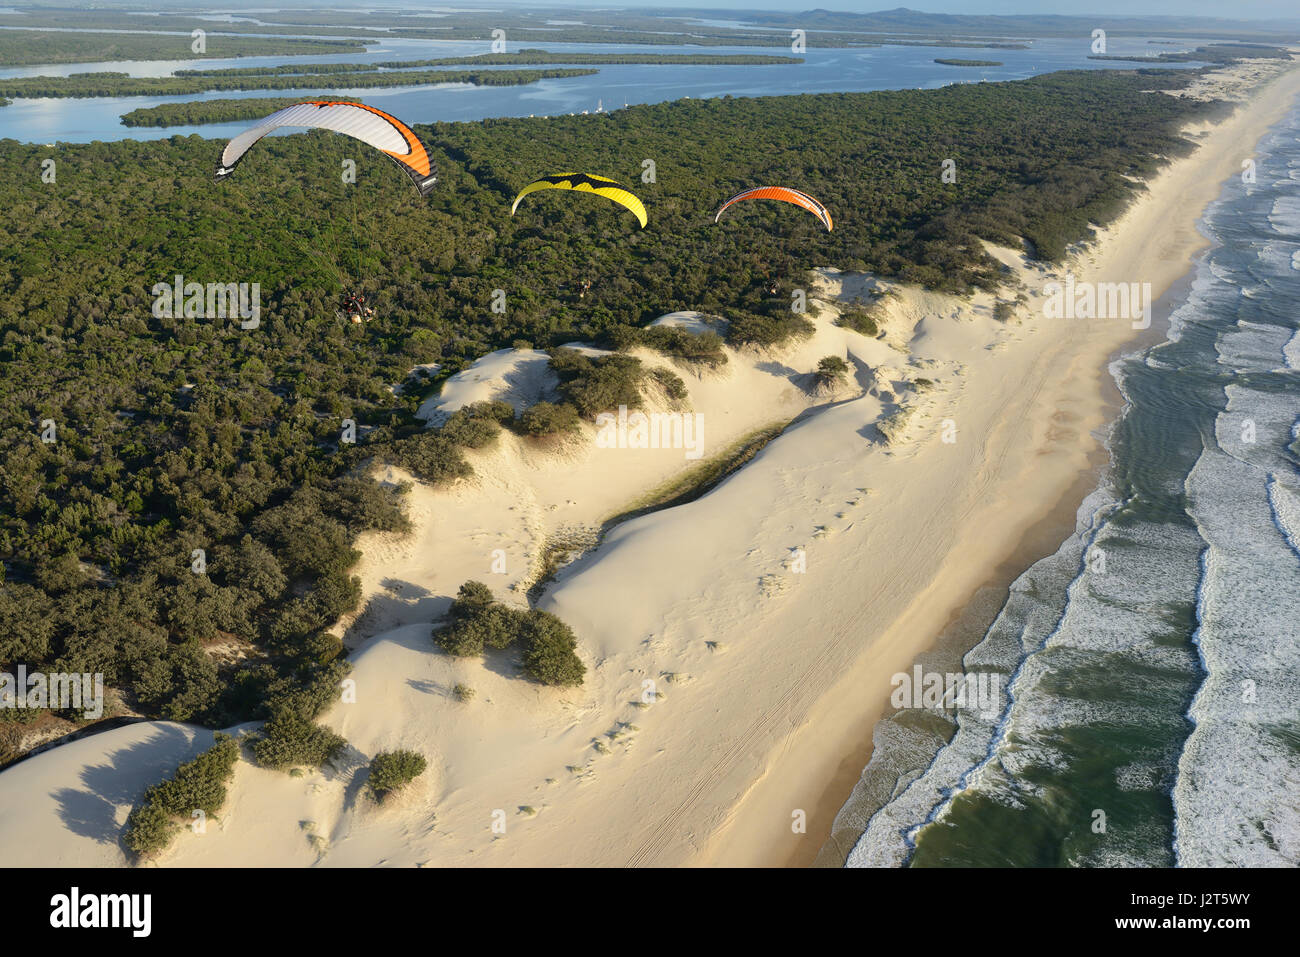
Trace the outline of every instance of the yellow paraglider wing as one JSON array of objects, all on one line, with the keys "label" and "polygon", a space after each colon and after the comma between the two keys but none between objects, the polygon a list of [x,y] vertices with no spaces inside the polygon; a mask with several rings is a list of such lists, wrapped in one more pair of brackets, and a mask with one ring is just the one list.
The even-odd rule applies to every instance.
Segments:
[{"label": "yellow paraglider wing", "polygon": [[646,226],[648,219],[644,205],[636,196],[616,181],[600,176],[571,172],[545,176],[533,181],[523,188],[515,199],[511,209],[511,216],[515,213],[521,200],[530,193],[546,189],[560,189],[591,193],[602,196],[625,207],[636,216],[642,228]]}]

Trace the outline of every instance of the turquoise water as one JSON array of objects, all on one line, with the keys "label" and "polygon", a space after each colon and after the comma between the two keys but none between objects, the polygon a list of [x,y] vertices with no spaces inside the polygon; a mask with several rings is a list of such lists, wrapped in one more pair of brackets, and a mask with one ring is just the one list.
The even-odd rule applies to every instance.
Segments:
[{"label": "turquoise water", "polygon": [[873,808],[847,808],[865,831],[848,859],[851,866],[1295,866],[1300,860],[1300,350],[1300,111],[1295,111],[1262,144],[1255,185],[1233,178],[1201,224],[1217,245],[1198,262],[1185,302],[1173,312],[1167,340],[1111,367],[1127,404],[1110,437],[1111,467],[1078,512],[1077,532],[1015,582],[999,615],[964,661],[966,671],[996,671],[1005,677],[997,714],[957,713],[956,723],[901,714],[881,724],[859,794],[885,795]]}]

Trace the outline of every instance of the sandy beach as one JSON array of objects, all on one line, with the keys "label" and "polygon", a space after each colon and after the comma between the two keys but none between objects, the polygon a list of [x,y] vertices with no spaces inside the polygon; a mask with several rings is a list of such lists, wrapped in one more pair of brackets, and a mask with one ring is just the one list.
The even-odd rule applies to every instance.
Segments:
[{"label": "sandy beach", "polygon": [[[363,610],[337,626],[352,652],[357,701],[335,705],[322,719],[350,741],[350,752],[332,768],[293,776],[239,763],[225,812],[201,834],[183,834],[158,862],[164,866],[290,865],[387,866],[771,866],[811,864],[831,837],[832,823],[870,756],[871,728],[886,706],[893,674],[907,670],[982,589],[1001,587],[1065,536],[1105,454],[1100,441],[1119,400],[1106,366],[1116,353],[1157,334],[1177,299],[1177,284],[1207,242],[1196,227],[1201,213],[1300,93],[1300,71],[1255,63],[1232,67],[1201,82],[1197,93],[1251,98],[1224,122],[1188,129],[1199,149],[1167,167],[1122,217],[1064,267],[1049,271],[1017,251],[989,247],[1006,268],[1005,298],[1027,296],[1009,320],[996,318],[994,295],[960,299],[824,268],[808,294],[815,335],[775,354],[729,350],[726,368],[698,372],[647,350],[634,355],[682,376],[702,428],[701,461],[682,448],[599,448],[592,428],[556,448],[504,433],[496,447],[470,455],[475,477],[438,491],[413,482],[407,504],[414,531],[404,537],[370,535],[359,541]],[[0,838],[13,864],[122,865],[116,830],[145,786],[211,741],[211,733],[149,721],[40,753],[0,774]],[[538,604],[572,626],[588,670],[584,686],[560,691],[529,683],[508,654],[457,660],[440,653],[430,637],[461,582],[481,579],[502,600],[523,608],[551,552],[583,552],[543,589]],[[432,421],[468,402],[495,397],[523,406],[548,395],[555,384],[542,352],[502,349],[451,379],[421,413]],[[786,429],[741,470],[694,502],[622,522],[600,537],[603,522],[644,502],[650,493],[761,430],[787,423]],[[1150,283],[1151,328],[1136,328],[1132,318],[1051,318],[1043,312],[1043,285],[1068,273],[1079,283]],[[427,756],[430,770],[389,805],[375,806],[363,793],[365,766],[376,751],[411,748]],[[878,339],[834,325],[842,302],[886,290]],[[848,361],[849,379],[835,391],[816,385],[812,370],[828,354]],[[719,323],[694,312],[660,319],[698,331]],[[398,469],[376,469],[380,482],[409,481]],[[475,689],[468,702],[451,694],[457,683]],[[661,395],[650,407],[672,411]]]},{"label": "sandy beach", "polygon": [[[897,668],[864,654],[808,714],[799,731],[788,739],[779,783],[769,771],[735,809],[726,828],[714,841],[708,863],[774,865],[838,864],[848,852],[857,832],[843,834],[828,846],[834,816],[844,804],[871,754],[871,730],[888,705],[888,675],[906,670],[982,589],[1003,590],[1018,573],[1054,549],[1074,528],[1076,508],[1095,483],[1092,471],[1106,460],[1101,431],[1119,412],[1120,395],[1107,369],[1113,356],[1156,339],[1181,297],[1179,287],[1195,257],[1210,245],[1197,226],[1201,214],[1230,176],[1239,175],[1259,138],[1293,106],[1300,88],[1300,76],[1294,68],[1262,84],[1259,68],[1247,65],[1206,78],[1194,93],[1250,101],[1223,124],[1188,129],[1200,145],[1193,155],[1166,168],[1127,213],[1078,259],[1073,273],[1083,282],[1150,281],[1155,300],[1151,330],[1135,330],[1120,323],[1097,321],[1071,327],[1067,336],[1052,337],[1035,359],[1017,369],[1015,394],[1006,394],[1001,436],[992,434],[975,474],[992,488],[956,514],[965,527],[933,581],[877,639],[881,649],[898,644]],[[775,833],[764,835],[762,800],[790,803],[796,793],[813,802],[808,818],[822,825],[808,842],[781,833],[786,855],[774,852]],[[874,688],[875,711],[865,711],[854,691]],[[792,783],[795,777],[820,782],[822,790]],[[838,751],[823,748],[826,733],[840,741]]]}]

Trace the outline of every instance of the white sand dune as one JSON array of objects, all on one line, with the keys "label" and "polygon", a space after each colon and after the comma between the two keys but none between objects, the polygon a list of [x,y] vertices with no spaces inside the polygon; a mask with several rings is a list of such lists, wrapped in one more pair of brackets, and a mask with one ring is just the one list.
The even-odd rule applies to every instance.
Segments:
[{"label": "white sand dune", "polygon": [[542,400],[553,400],[558,380],[548,366],[548,354],[539,350],[502,349],[483,357],[469,368],[449,377],[438,394],[425,401],[415,415],[432,425],[439,425],[460,408],[481,401],[508,401],[517,412]]},{"label": "white sand dune", "polygon": [[[648,351],[636,354],[649,364],[673,367],[687,382],[690,410],[704,414],[707,457],[772,422],[794,422],[744,468],[694,502],[624,522],[556,577],[539,602],[574,627],[589,674],[582,688],[555,691],[524,681],[509,653],[459,661],[436,652],[429,632],[462,581],[480,578],[502,599],[522,606],[548,544],[591,542],[605,519],[691,466],[680,449],[599,449],[586,433],[558,450],[505,435],[495,449],[471,454],[476,476],[449,490],[414,487],[409,504],[415,532],[403,539],[373,534],[359,542],[366,609],[341,626],[354,650],[357,703],[336,705],[325,718],[353,747],[337,767],[295,778],[240,764],[220,826],[181,837],[160,864],[509,865],[771,864],[812,858],[845,794],[833,786],[844,762],[866,763],[858,751],[887,698],[890,675],[905,669],[996,567],[1015,558],[1022,537],[1096,464],[1097,432],[1114,412],[1106,361],[1137,335],[1127,320],[1047,320],[1037,297],[1047,273],[1011,250],[995,251],[1031,296],[1012,322],[997,321],[990,295],[965,301],[890,284],[882,338],[867,338],[834,325],[835,301],[876,290],[875,279],[824,270],[811,298],[821,306],[814,338],[774,355],[732,351],[722,371],[691,373]],[[1300,90],[1300,73],[1290,71],[1204,137],[1195,156],[1174,163],[1071,269],[1079,280],[1146,282],[1162,297],[1205,243],[1194,225],[1201,211]],[[129,796],[160,777],[158,765],[193,753],[189,736],[130,763],[114,756],[168,725],[149,723],[55,749],[0,774],[4,835],[27,835],[11,862],[121,863],[120,850],[30,795],[92,791],[97,766],[112,793]],[[426,407],[429,419],[481,398],[530,403],[551,387],[538,353],[501,350],[452,379]],[[363,797],[364,764],[376,750],[411,747],[429,757],[429,771],[390,806],[377,807]],[[849,359],[853,381],[832,397],[807,388],[818,359],[831,354]],[[699,330],[699,315],[677,314],[664,320]],[[476,690],[468,702],[450,693],[458,682]],[[1238,84],[1250,66],[1229,73],[1224,85]],[[791,828],[803,811],[807,831]]]},{"label": "white sand dune", "polygon": [[696,335],[707,332],[711,332],[720,335],[725,335],[727,324],[726,320],[721,317],[708,315],[700,312],[691,310],[668,313],[652,321],[650,326],[667,326],[679,328]]},{"label": "white sand dune", "polygon": [[140,722],[73,741],[24,760],[0,774],[0,845],[5,849],[3,860],[10,866],[79,867],[84,866],[121,866],[130,863],[119,839],[128,814],[150,784],[158,782],[213,743],[212,731],[169,722]]}]

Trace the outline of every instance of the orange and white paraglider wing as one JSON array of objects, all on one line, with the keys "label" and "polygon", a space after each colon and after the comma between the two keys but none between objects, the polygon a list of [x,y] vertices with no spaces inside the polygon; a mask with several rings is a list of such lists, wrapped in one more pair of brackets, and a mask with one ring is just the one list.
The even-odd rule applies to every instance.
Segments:
[{"label": "orange and white paraglider wing", "polygon": [[740,192],[724,203],[715,217],[716,224],[723,212],[731,206],[742,201],[757,199],[772,199],[792,203],[816,215],[829,232],[833,227],[832,218],[827,208],[814,198],[798,190],[785,187],[757,187]]},{"label": "orange and white paraglider wing", "polygon": [[326,129],[352,136],[385,153],[409,175],[421,195],[427,195],[437,181],[437,171],[425,147],[408,126],[387,113],[360,103],[337,101],[308,101],[287,107],[268,116],[257,125],[232,139],[223,150],[216,171],[218,180],[228,176],[252,146],[265,136],[277,129],[291,127]]}]

